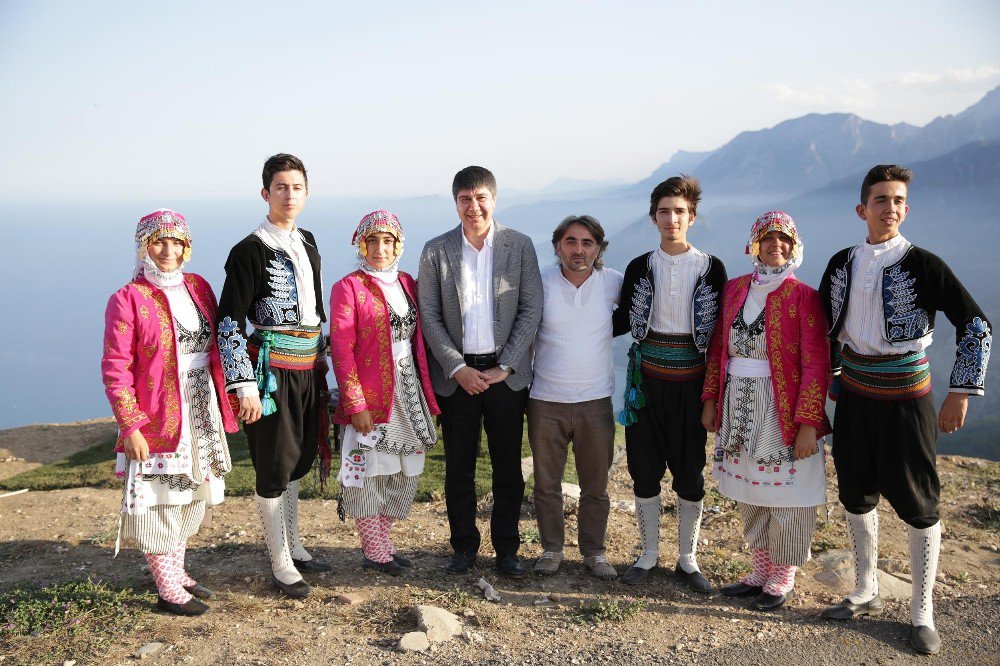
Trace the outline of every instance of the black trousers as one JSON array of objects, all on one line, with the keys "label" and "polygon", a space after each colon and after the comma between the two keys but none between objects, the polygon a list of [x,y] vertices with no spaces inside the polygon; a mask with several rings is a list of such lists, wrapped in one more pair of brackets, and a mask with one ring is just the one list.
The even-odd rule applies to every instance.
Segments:
[{"label": "black trousers", "polygon": [[482,425],[485,429],[492,468],[492,490],[494,502],[491,517],[491,541],[497,556],[516,554],[520,544],[518,525],[525,486],[520,468],[524,415],[529,389],[513,391],[503,382],[491,385],[483,394],[470,395],[459,386],[451,396],[436,395],[441,411],[442,434],[446,459],[445,490],[447,511],[451,534],[450,543],[455,552],[476,553],[481,545],[481,536],[476,524],[477,507],[475,491],[475,473]]},{"label": "black trousers", "polygon": [[262,497],[275,498],[282,494],[290,481],[300,479],[310,470],[316,457],[318,446],[318,387],[315,370],[291,370],[271,367],[277,381],[277,391],[272,395],[278,408],[274,414],[261,417],[256,423],[244,424],[251,458],[256,472],[256,493]]},{"label": "black trousers", "polygon": [[911,400],[887,401],[860,396],[845,389],[840,392],[835,411],[832,452],[839,483],[839,498],[847,511],[856,514],[867,513],[877,506],[880,496],[884,496],[903,521],[919,529],[933,526],[939,519],[940,483],[936,468],[937,418],[932,394]]},{"label": "black trousers", "polygon": [[673,478],[671,487],[681,499],[693,502],[701,501],[705,495],[703,471],[706,464],[707,432],[701,424],[703,377],[679,382],[665,381],[643,375],[641,388],[647,403],[637,410],[637,422],[625,429],[628,470],[633,480],[634,494],[641,499],[658,496],[661,491],[661,482],[668,467]]}]

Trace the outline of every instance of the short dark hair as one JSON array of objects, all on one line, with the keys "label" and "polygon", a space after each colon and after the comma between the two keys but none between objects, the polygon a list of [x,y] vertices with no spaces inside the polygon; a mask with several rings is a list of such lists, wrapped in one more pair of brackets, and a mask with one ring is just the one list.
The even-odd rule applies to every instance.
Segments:
[{"label": "short dark hair", "polygon": [[488,188],[495,199],[497,192],[496,180],[492,172],[483,167],[477,166],[469,166],[457,172],[454,178],[452,188],[453,198],[457,200],[457,194],[462,190],[474,190],[483,187]]},{"label": "short dark hair", "polygon": [[655,218],[656,211],[659,201],[664,197],[682,197],[687,201],[690,214],[695,217],[697,205],[700,201],[702,191],[699,181],[694,177],[684,174],[672,177],[658,184],[651,193],[649,214],[651,218]]},{"label": "short dark hair", "polygon": [[876,184],[880,182],[897,181],[907,184],[913,179],[913,173],[910,169],[897,165],[891,164],[889,165],[877,165],[870,170],[865,177],[862,183],[860,200],[862,204],[867,204],[871,189]]},{"label": "short dark hair", "polygon": [[269,189],[272,181],[275,174],[284,171],[300,171],[303,175],[308,190],[308,178],[306,170],[302,161],[293,155],[285,153],[281,153],[270,156],[265,162],[262,173],[263,189]]},{"label": "short dark hair", "polygon": [[553,232],[552,239],[552,244],[555,251],[559,244],[572,224],[579,224],[585,227],[594,238],[600,249],[594,264],[595,268],[600,269],[604,267],[603,255],[610,243],[605,239],[605,233],[602,226],[596,218],[588,215],[583,215],[575,216],[571,215],[563,219]]}]

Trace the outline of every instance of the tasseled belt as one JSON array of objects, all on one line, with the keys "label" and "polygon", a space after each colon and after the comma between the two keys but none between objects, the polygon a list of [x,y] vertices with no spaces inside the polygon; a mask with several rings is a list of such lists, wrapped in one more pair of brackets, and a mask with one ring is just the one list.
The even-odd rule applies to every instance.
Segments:
[{"label": "tasseled belt", "polygon": [[248,350],[252,359],[256,356],[255,378],[261,392],[262,412],[265,417],[276,412],[276,405],[271,395],[277,390],[277,381],[270,368],[276,368],[294,370],[313,370],[319,352],[320,332],[318,327],[314,330],[307,329],[291,332],[283,332],[264,330],[256,330],[252,333],[248,342]]},{"label": "tasseled belt", "polygon": [[921,397],[929,393],[931,389],[929,362],[924,351],[901,355],[880,355],[870,356],[859,354],[845,346],[842,351],[842,369],[840,377],[842,388],[861,396],[883,400],[903,400]]},{"label": "tasseled belt", "polygon": [[691,335],[665,334],[651,331],[643,341],[632,344],[629,350],[629,361],[626,376],[626,386],[624,396],[624,407],[618,416],[618,421],[626,427],[634,424],[637,419],[636,410],[645,405],[645,398],[641,390],[643,376],[666,381],[686,381],[700,377],[705,371],[705,355],[697,348]]}]

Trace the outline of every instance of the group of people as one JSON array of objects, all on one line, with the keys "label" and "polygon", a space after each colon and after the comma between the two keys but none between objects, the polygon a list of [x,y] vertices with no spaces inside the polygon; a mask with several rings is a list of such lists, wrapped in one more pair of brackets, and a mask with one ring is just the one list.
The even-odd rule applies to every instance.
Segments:
[{"label": "group of people", "polygon": [[[804,256],[803,238],[789,214],[771,210],[753,222],[745,248],[753,270],[729,281],[722,261],[693,247],[687,239],[701,198],[700,183],[690,176],[671,177],[652,190],[649,215],[661,238],[658,247],[632,260],[623,274],[602,264],[608,242],[599,221],[587,215],[565,217],[551,235],[556,264],[540,270],[531,239],[493,219],[498,187],[491,171],[472,165],[455,174],[452,191],[460,224],[423,246],[417,280],[398,269],[406,238],[399,218],[384,209],[365,215],[354,232],[358,266],[333,286],[326,314],[316,238],[295,223],[308,195],[307,169],[295,156],[279,153],[264,163],[262,196],[269,210],[257,228],[230,251],[220,302],[202,277],[182,271],[191,254],[191,233],[182,214],[161,209],[139,220],[134,279],[110,298],[101,371],[119,428],[117,473],[125,479],[118,543],[141,549],[155,578],[160,609],[179,614],[202,614],[212,593],[185,572],[185,547],[212,505],[223,501],[224,477],[232,467],[225,436],[242,421],[256,475],[255,499],[271,561],[271,583],[284,594],[299,599],[311,591],[302,574],[331,569],[304,548],[297,526],[298,483],[318,459],[322,480],[337,463],[327,437],[327,355],[340,391],[333,419],[340,427],[339,512],[355,519],[366,568],[398,576],[413,564],[392,545],[391,527],[409,515],[427,453],[441,434],[446,458],[445,493],[452,551],[444,570],[460,575],[476,565],[481,545],[474,478],[483,430],[493,471],[490,534],[498,574],[521,578],[519,522],[524,491],[521,445],[525,416],[534,467],[534,504],[543,553],[532,569],[540,575],[556,574],[564,558],[565,534],[561,485],[571,443],[581,488],[578,541],[585,568],[598,578],[639,586],[658,568],[662,481],[668,469],[677,498],[678,558],[672,573],[695,593],[714,591],[697,564],[708,432],[716,433],[712,471],[722,494],[738,503],[752,556],[751,573],[719,590],[763,610],[778,609],[792,596],[796,570],[808,560],[816,508],[826,502],[824,437],[832,432],[832,450],[855,560],[855,590],[823,616],[843,620],[882,610],[877,583],[877,503],[882,495],[909,526],[912,644],[921,653],[940,650],[931,601],[941,537],[935,435],[963,427],[969,395],[982,395],[991,339],[990,322],[943,261],[900,236],[911,173],[898,165],[878,165],[865,176],[856,212],[868,229],[864,241],[833,256],[817,291],[794,276]],[[605,541],[610,505],[607,489],[615,436],[613,337],[632,335],[621,413],[642,553],[620,577],[606,556]],[[948,395],[936,415],[926,354],[939,310],[957,327],[957,352]],[[837,402],[833,424],[825,415],[827,394]],[[329,318],[329,347],[320,327]]]}]

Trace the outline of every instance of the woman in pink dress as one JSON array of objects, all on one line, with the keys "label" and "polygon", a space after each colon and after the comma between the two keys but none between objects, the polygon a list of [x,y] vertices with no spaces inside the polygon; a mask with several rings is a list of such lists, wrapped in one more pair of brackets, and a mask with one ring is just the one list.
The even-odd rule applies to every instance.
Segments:
[{"label": "woman in pink dress", "polygon": [[116,474],[126,480],[115,555],[122,544],[142,550],[157,585],[159,609],[182,615],[199,615],[210,608],[202,600],[212,597],[212,592],[185,573],[186,541],[198,531],[208,507],[223,501],[225,475],[232,466],[225,432],[235,432],[238,425],[226,396],[220,357],[213,332],[217,302],[208,282],[198,275],[181,272],[191,253],[191,236],[184,216],[170,210],[158,210],[140,219],[136,232],[136,263],[132,281],[111,295],[106,311],[102,373],[107,395],[119,427]]}]

